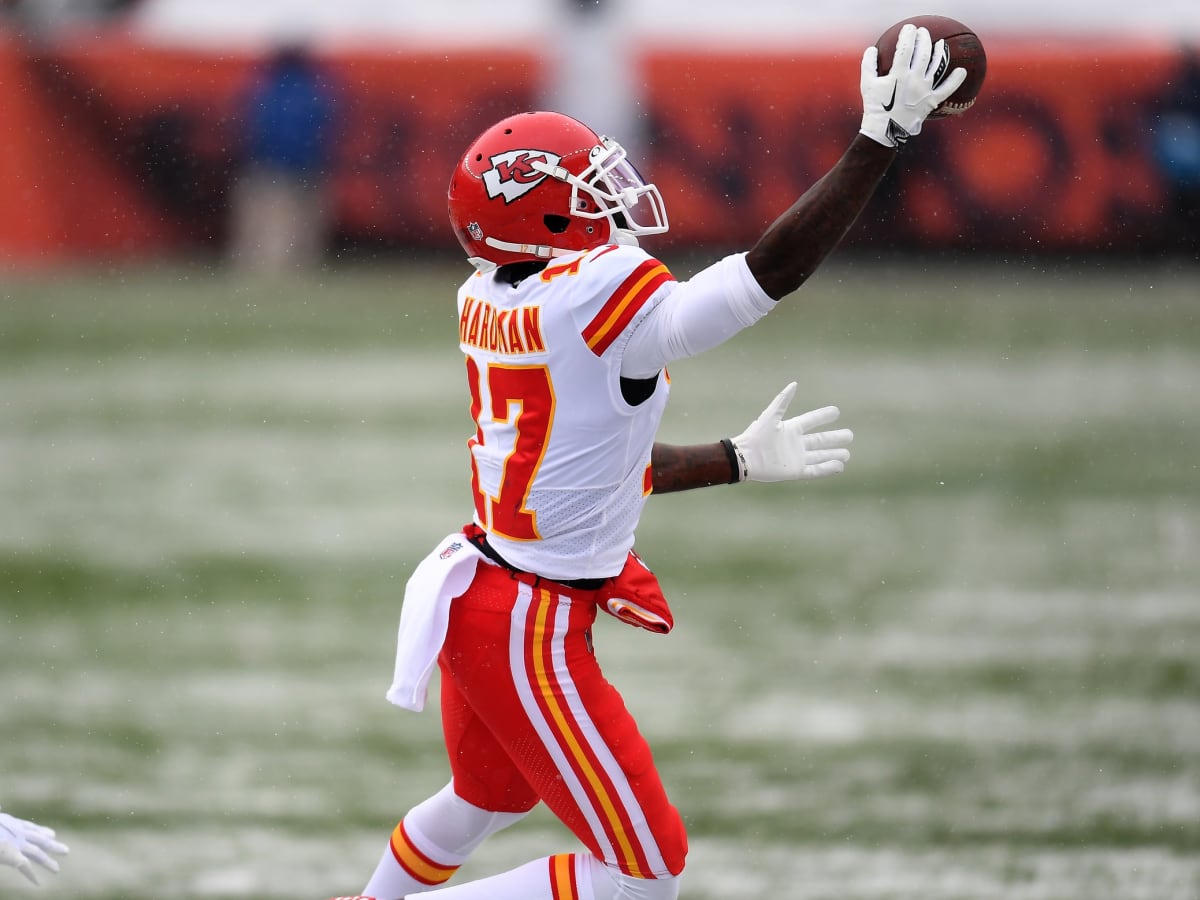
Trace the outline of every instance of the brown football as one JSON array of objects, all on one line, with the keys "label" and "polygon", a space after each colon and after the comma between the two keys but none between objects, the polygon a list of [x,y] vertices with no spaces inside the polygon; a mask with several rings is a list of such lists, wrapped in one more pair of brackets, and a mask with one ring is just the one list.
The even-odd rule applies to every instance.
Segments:
[{"label": "brown football", "polygon": [[928,30],[934,43],[944,38],[949,52],[949,64],[939,72],[935,85],[957,66],[966,69],[967,77],[961,86],[931,114],[929,118],[942,118],[961,114],[973,105],[983,85],[987,69],[986,54],[979,36],[965,24],[951,18],[935,15],[918,15],[896,23],[885,31],[876,42],[879,72],[886,75],[893,62],[899,33],[903,25],[910,23]]}]

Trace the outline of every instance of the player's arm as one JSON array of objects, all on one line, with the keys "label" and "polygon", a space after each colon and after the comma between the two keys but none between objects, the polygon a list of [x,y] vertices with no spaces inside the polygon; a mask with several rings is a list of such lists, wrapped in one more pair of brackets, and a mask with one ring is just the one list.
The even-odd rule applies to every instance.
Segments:
[{"label": "player's arm", "polygon": [[896,146],[919,131],[926,116],[960,86],[966,71],[956,68],[936,90],[932,87],[936,70],[928,31],[907,25],[900,33],[893,64],[887,76],[878,76],[875,46],[864,52],[860,77],[864,108],[861,130],[837,164],[777,219],[748,252],[727,257],[682,283],[663,286],[660,299],[635,328],[623,353],[621,377],[637,380],[654,377],[665,365],[712,349],[769,313],[779,299],[797,289],[835,248],[865,206],[896,155]]},{"label": "player's arm", "polygon": [[896,147],[886,147],[859,133],[836,165],[806,192],[768,228],[746,256],[747,266],[764,291],[775,300],[783,298],[801,286],[836,247],[863,209],[896,156]]},{"label": "player's arm", "polygon": [[723,441],[718,443],[695,445],[673,445],[656,442],[653,446],[651,460],[653,493],[658,494],[675,492],[716,485],[735,483],[741,480],[738,464]]},{"label": "player's arm", "polygon": [[769,482],[812,479],[840,473],[849,459],[848,444],[854,439],[850,429],[814,430],[837,420],[840,411],[835,407],[825,407],[788,419],[784,415],[797,387],[795,381],[786,387],[759,416],[738,436],[710,444],[692,445],[654,444],[651,459],[653,492],[668,493],[715,485],[752,481]]},{"label": "player's arm", "polygon": [[839,161],[770,226],[746,256],[746,264],[765,293],[777,300],[796,290],[832,252],[861,213],[896,156],[898,145],[919,132],[926,117],[959,87],[967,73],[957,68],[935,89],[933,85],[939,57],[926,29],[906,25],[899,35],[894,61],[887,76],[878,75],[876,47],[869,47],[862,59],[860,83],[864,109],[861,129]]}]

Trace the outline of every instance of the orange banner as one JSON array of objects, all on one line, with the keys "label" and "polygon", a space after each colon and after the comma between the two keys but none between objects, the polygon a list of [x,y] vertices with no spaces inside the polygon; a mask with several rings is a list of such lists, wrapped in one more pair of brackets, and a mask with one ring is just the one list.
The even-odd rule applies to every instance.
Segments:
[{"label": "orange banner", "polygon": [[[928,123],[918,142],[904,151],[849,240],[861,246],[955,249],[1152,251],[1180,244],[1180,229],[1166,212],[1169,188],[1149,146],[1154,114],[1184,69],[1184,55],[1171,47],[1133,49],[1080,44],[1053,48],[1010,46],[989,48],[989,77],[976,107],[961,118]],[[146,48],[118,39],[99,39],[67,46],[37,47],[0,36],[0,118],[7,134],[0,164],[0,259],[10,264],[98,257],[119,259],[215,249],[226,239],[228,200],[241,134],[236,108],[258,61],[249,57]],[[650,51],[642,57],[645,148],[639,166],[667,197],[673,230],[659,246],[744,246],[835,161],[858,126],[857,52],[796,57]],[[532,53],[489,55],[463,50],[452,53],[344,53],[324,58],[339,96],[338,138],[330,168],[334,240],[339,246],[454,247],[445,212],[445,184],[460,151],[489,122],[538,103],[541,68]]]},{"label": "orange banner", "polygon": [[[987,82],[975,107],[962,117],[928,122],[919,138],[904,151],[851,238],[852,242],[904,246],[1027,249],[1153,249],[1172,239],[1163,215],[1164,184],[1150,151],[1149,134],[1156,100],[1168,92],[1184,61],[1180,53],[1165,49],[1131,50],[1083,46],[1048,49],[1011,47],[990,52]],[[857,55],[825,58],[706,58],[660,55],[649,60],[655,179],[664,187],[683,239],[745,244],[838,158],[858,123]]]}]

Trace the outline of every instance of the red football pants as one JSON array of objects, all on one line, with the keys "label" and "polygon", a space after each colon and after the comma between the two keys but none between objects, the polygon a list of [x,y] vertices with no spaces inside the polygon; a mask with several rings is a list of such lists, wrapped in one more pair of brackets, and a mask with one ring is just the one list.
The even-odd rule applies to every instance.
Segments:
[{"label": "red football pants", "polygon": [[522,812],[543,801],[595,856],[629,876],[653,878],[681,873],[688,844],[682,820],[665,793],[649,748],[617,690],[604,677],[592,651],[590,629],[596,617],[595,595],[481,562],[471,587],[452,603],[447,636],[440,656],[443,730],[457,795],[488,811]]}]

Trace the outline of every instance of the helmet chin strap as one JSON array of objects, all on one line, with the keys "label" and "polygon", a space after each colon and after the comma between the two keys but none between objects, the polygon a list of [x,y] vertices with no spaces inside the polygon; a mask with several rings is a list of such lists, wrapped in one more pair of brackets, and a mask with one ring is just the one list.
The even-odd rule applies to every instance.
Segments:
[{"label": "helmet chin strap", "polygon": [[490,236],[484,239],[484,243],[493,248],[504,251],[531,255],[539,259],[547,259],[564,256],[571,255],[580,251],[557,248],[546,245],[524,244],[504,241]]},{"label": "helmet chin strap", "polygon": [[[525,244],[510,242],[489,236],[484,239],[485,244],[497,250],[530,255],[538,259],[551,259],[575,254],[580,251],[553,247],[548,245]],[[612,227],[610,235],[611,242],[619,245],[635,247],[641,246],[635,235],[628,230]],[[478,257],[473,257],[469,259],[480,272],[490,272],[497,265]]]}]

